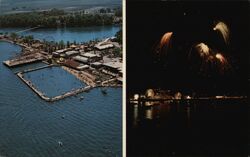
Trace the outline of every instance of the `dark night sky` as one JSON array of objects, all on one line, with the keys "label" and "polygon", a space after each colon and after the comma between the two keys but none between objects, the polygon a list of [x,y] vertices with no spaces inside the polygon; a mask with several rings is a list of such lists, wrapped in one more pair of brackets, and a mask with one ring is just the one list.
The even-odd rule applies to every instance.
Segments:
[{"label": "dark night sky", "polygon": [[[221,93],[227,92],[234,93],[242,93],[246,94],[248,89],[248,83],[247,81],[249,73],[248,67],[249,57],[250,30],[249,20],[250,22],[249,2],[182,2],[178,1],[172,2],[144,2],[131,0],[127,2],[126,6],[127,10],[126,20],[127,26],[126,38],[127,52],[127,91],[131,93],[138,90],[143,90],[147,88],[162,88],[187,91],[198,90],[211,92],[215,91]],[[187,54],[192,44],[204,42],[210,46],[224,52],[232,66],[231,70],[224,75],[220,75],[216,73],[212,73],[210,77],[201,75],[195,70],[190,70],[191,65],[187,59]],[[161,62],[158,62],[153,52],[154,47],[160,39],[163,34],[170,31],[174,33],[172,40],[172,50],[167,59],[161,58]],[[225,46],[219,34],[212,30],[214,26],[214,21],[223,21],[230,27],[230,43],[229,48]],[[186,14],[184,17],[184,11]],[[191,63],[195,65],[197,63]]]}]

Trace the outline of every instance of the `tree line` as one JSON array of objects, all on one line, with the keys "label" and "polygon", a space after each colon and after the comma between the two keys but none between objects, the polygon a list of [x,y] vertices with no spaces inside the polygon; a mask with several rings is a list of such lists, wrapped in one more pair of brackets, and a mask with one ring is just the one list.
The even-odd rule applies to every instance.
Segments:
[{"label": "tree line", "polygon": [[106,25],[110,25],[114,24],[114,19],[115,15],[99,14],[85,14],[84,11],[71,13],[65,13],[63,10],[53,9],[49,11],[37,12],[23,13],[13,14],[9,14],[0,16],[0,27],[31,27],[40,26],[38,25],[45,27],[63,27],[67,26],[71,27],[84,26],[95,26]]}]

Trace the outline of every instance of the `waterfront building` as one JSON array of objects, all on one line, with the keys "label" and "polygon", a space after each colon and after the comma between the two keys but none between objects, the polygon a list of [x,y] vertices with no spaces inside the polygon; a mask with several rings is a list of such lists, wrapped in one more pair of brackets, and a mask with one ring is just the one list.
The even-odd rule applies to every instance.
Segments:
[{"label": "waterfront building", "polygon": [[147,92],[145,94],[146,98],[153,98],[155,95],[155,93],[153,89],[149,89],[145,91]]},{"label": "waterfront building", "polygon": [[88,61],[91,62],[96,62],[100,60],[101,60],[101,56],[91,53],[87,52],[88,53],[82,53],[81,56],[88,58]]},{"label": "waterfront building", "polygon": [[72,51],[74,50],[65,52],[66,57],[69,57],[79,54],[79,51]]},{"label": "waterfront building", "polygon": [[86,57],[84,57],[79,55],[74,57],[73,58],[73,59],[82,63],[88,64],[89,63],[89,59]]},{"label": "waterfront building", "polygon": [[117,62],[111,61],[112,62],[103,63],[104,71],[104,72],[109,73],[112,75],[116,75],[114,76],[122,74],[122,64],[121,62]]},{"label": "waterfront building", "polygon": [[110,38],[105,39],[104,41],[97,43],[94,47],[99,50],[103,50],[111,48],[115,47],[114,46],[110,41]]},{"label": "waterfront building", "polygon": [[101,68],[102,67],[102,63],[98,62],[95,62],[90,64],[92,66],[90,67],[97,68]]},{"label": "waterfront building", "polygon": [[75,68],[79,70],[84,70],[89,68],[89,65],[84,64],[81,64],[77,67]]},{"label": "waterfront building", "polygon": [[104,43],[106,44],[102,43],[104,44],[99,44],[95,45],[95,48],[99,50],[103,50],[107,49],[115,47],[114,46],[114,45],[110,43]]},{"label": "waterfront building", "polygon": [[80,63],[70,59],[66,59],[68,60],[65,60],[64,65],[71,68],[77,69],[78,66],[79,68],[80,64]]}]

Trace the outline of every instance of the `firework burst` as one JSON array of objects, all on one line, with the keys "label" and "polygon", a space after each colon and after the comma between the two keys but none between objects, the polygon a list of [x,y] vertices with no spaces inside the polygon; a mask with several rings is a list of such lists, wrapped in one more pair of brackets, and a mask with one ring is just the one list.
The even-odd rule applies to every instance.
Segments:
[{"label": "firework burst", "polygon": [[226,60],[226,57],[220,53],[216,53],[215,56],[215,62],[217,62],[219,71],[222,73],[223,73],[230,67],[230,63],[229,65],[227,58]]},{"label": "firework burst", "polygon": [[213,29],[214,31],[218,31],[222,36],[224,40],[224,41],[227,45],[229,42],[229,34],[230,32],[228,27],[225,23],[221,22],[218,22]]},{"label": "firework burst", "polygon": [[[199,67],[200,72],[205,72],[206,74],[209,70],[209,69],[211,70],[215,68],[222,74],[230,67],[229,63],[225,56],[221,53],[219,53],[215,50],[210,48],[207,44],[203,43],[201,43],[194,45],[191,49],[189,55],[189,59],[190,59],[192,64]],[[201,63],[200,64],[200,65],[197,64]],[[193,63],[196,62],[195,64]],[[198,55],[198,59],[197,57]],[[198,61],[200,62],[197,62]]]},{"label": "firework burst", "polygon": [[195,46],[195,48],[201,57],[203,57],[203,58],[208,56],[210,53],[210,49],[206,44],[202,43],[198,44]]},{"label": "firework burst", "polygon": [[168,32],[164,34],[161,39],[158,45],[157,44],[157,48],[156,52],[159,53],[166,53],[168,50],[170,46],[171,39],[173,34],[173,32]]}]

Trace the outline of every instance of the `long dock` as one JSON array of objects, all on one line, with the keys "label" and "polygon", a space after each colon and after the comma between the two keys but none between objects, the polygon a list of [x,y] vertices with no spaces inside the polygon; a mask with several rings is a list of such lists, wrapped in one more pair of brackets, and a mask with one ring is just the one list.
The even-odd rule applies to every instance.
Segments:
[{"label": "long dock", "polygon": [[93,87],[89,86],[83,87],[78,89],[67,92],[61,95],[57,96],[51,98],[45,95],[40,91],[36,89],[34,85],[29,81],[27,80],[23,77],[23,73],[22,72],[18,72],[17,75],[27,86],[31,89],[42,99],[46,101],[51,102],[63,99],[67,97],[69,97],[80,93],[86,91],[90,90]]},{"label": "long dock", "polygon": [[3,61],[4,64],[9,67],[12,67],[21,65],[35,62],[44,60],[44,56],[42,54],[38,53],[36,53],[32,54],[23,56],[13,59],[5,61]]},{"label": "long dock", "polygon": [[20,72],[25,73],[39,70],[50,67],[54,66],[56,65],[54,65],[50,64],[52,65],[47,65],[36,68],[32,68],[21,71],[18,71],[14,73],[17,74]]},{"label": "long dock", "polygon": [[37,27],[29,28],[19,31],[15,32],[16,33],[20,33],[32,30],[37,29],[42,27],[40,26],[35,26]]}]

